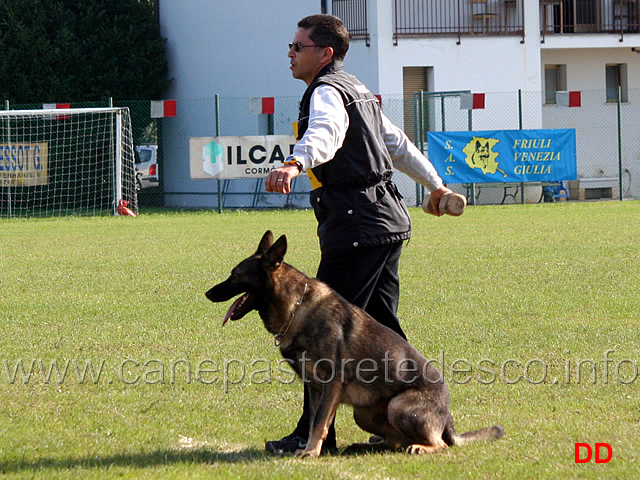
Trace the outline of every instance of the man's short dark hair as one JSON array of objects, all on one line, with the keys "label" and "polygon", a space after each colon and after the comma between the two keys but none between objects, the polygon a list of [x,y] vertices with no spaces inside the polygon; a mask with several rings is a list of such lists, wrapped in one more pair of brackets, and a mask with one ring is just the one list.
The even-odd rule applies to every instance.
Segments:
[{"label": "man's short dark hair", "polygon": [[296,25],[300,28],[312,30],[309,37],[316,45],[333,47],[335,60],[343,60],[349,48],[349,33],[341,19],[335,16],[324,14],[316,14],[304,18]]}]

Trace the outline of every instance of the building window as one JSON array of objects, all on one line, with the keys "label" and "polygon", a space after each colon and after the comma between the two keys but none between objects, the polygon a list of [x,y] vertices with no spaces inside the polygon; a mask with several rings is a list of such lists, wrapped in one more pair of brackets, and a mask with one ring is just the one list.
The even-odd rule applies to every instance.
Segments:
[{"label": "building window", "polygon": [[606,101],[609,103],[616,103],[618,100],[618,91],[620,88],[621,94],[621,102],[628,102],[627,65],[625,64],[607,64],[605,68],[606,94]]},{"label": "building window", "polygon": [[567,82],[566,65],[545,65],[544,73],[545,77],[544,79],[545,83],[545,104],[556,104],[556,93],[559,91],[567,91]]}]

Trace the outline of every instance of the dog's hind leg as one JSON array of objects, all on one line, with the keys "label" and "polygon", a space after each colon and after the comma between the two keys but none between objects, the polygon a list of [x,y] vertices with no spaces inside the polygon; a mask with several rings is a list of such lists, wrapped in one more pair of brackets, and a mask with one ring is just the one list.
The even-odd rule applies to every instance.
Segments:
[{"label": "dog's hind leg", "polygon": [[359,427],[368,432],[384,438],[393,428],[390,424],[387,417],[388,407],[388,403],[384,402],[370,407],[354,407],[353,414],[355,422]]},{"label": "dog's hind leg", "polygon": [[388,405],[386,402],[370,407],[354,407],[354,420],[359,427],[368,432],[380,437],[384,440],[379,443],[355,443],[346,448],[341,454],[348,455],[374,453],[392,450],[397,450],[401,446],[398,441],[399,434],[389,422],[387,417]]},{"label": "dog's hind leg", "polygon": [[[410,413],[405,419],[401,413],[391,422],[389,418],[389,412],[393,412],[394,408],[402,407],[403,402],[396,402],[395,406],[387,403],[382,403],[372,407],[354,409],[354,418],[357,424],[366,431],[382,437],[383,442],[375,444],[366,443],[353,444],[343,451],[344,455],[354,454],[375,453],[384,451],[405,449],[409,453],[416,454],[439,450],[446,447],[438,433],[431,437],[420,434],[416,435],[409,432],[401,430],[397,427],[410,422],[415,429],[416,417]],[[418,440],[422,443],[430,443],[430,445],[418,444]]]},{"label": "dog's hind leg", "polygon": [[448,447],[443,439],[443,435],[448,417],[447,407],[432,399],[426,399],[423,392],[416,390],[408,390],[394,397],[389,404],[388,413],[389,422],[401,435],[402,446],[406,448],[407,453],[416,454],[433,453]]}]

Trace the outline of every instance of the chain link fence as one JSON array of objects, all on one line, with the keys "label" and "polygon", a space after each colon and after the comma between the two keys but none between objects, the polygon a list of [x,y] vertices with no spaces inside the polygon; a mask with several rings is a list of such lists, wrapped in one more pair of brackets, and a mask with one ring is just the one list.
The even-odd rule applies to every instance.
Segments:
[{"label": "chain link fence", "polygon": [[[396,124],[403,129],[428,156],[428,146],[425,141],[427,131],[548,129],[571,128],[576,130],[578,179],[567,184],[570,200],[640,198],[640,90],[625,91],[624,102],[611,101],[610,91],[581,91],[579,107],[561,107],[543,92],[522,92],[486,93],[485,108],[480,110],[462,110],[460,103],[460,92],[425,93],[420,118],[414,100],[401,95],[380,95],[383,112]],[[72,103],[70,107],[128,107],[131,113],[134,142],[137,149],[145,158],[138,158],[138,205],[141,212],[150,207],[207,208],[307,208],[310,185],[306,175],[296,178],[291,195],[272,194],[264,191],[263,179],[213,180],[192,180],[190,176],[189,139],[195,137],[274,135],[292,135],[292,123],[297,120],[300,96],[274,98],[274,114],[262,114],[253,112],[250,97],[220,97],[177,100],[177,117],[150,118],[150,101],[117,101],[98,103]],[[525,186],[521,195],[504,196],[504,192],[484,193],[479,197],[479,203],[541,201],[540,187]],[[419,205],[425,190],[404,174],[396,172],[394,178],[408,205]],[[42,105],[4,105],[12,109],[41,109]],[[462,193],[468,192],[468,185],[450,185],[453,189]],[[150,162],[146,152],[140,152],[146,146],[153,147]]]},{"label": "chain link fence", "polygon": [[[564,183],[571,200],[624,199],[640,198],[640,131],[637,126],[640,119],[640,90],[619,91],[620,96],[606,90],[578,91],[577,100],[570,107],[559,100],[565,92],[560,92],[558,97],[540,92],[525,92],[521,91],[485,94],[485,105],[483,109],[461,110],[460,98],[465,92],[424,92],[416,102],[415,111],[417,128],[415,132],[416,142],[428,156],[426,131],[467,131],[541,129],[576,129],[577,167],[578,179]],[[536,202],[544,198],[541,185],[531,186],[525,184],[521,186],[502,187],[493,185],[485,188],[486,192],[479,195],[480,203]],[[468,185],[449,185],[457,192],[464,193],[469,191]]]}]

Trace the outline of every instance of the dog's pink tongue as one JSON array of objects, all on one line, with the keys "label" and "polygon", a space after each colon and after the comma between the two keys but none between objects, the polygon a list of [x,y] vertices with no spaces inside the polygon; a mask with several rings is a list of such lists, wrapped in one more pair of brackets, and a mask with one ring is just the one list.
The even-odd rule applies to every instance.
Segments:
[{"label": "dog's pink tongue", "polygon": [[227,312],[223,321],[222,327],[223,326],[224,326],[231,317],[238,306],[244,301],[246,294],[239,297],[239,298],[235,300]]}]

